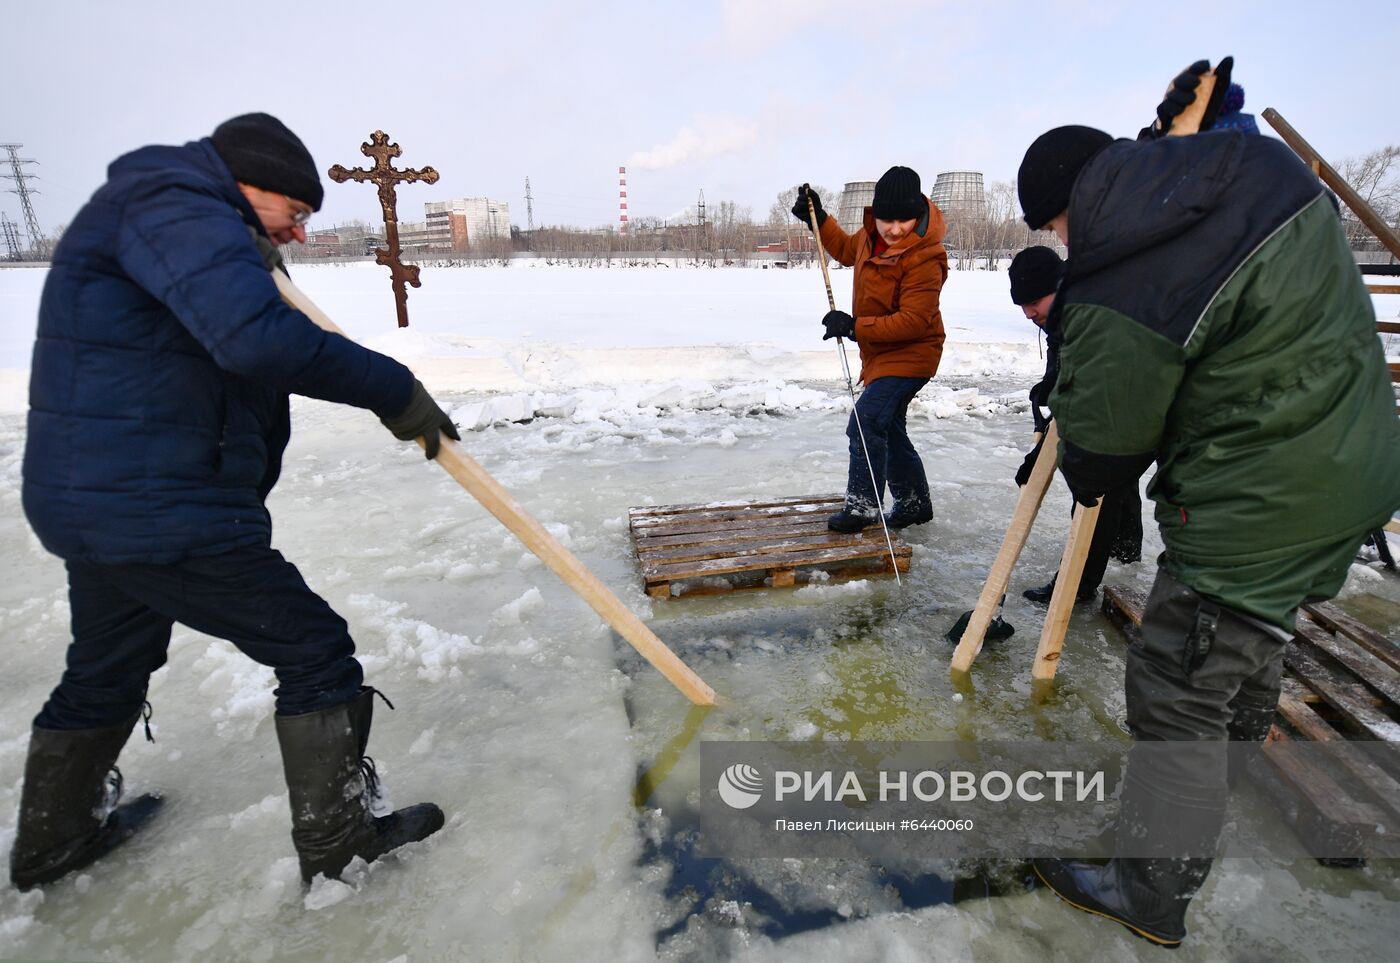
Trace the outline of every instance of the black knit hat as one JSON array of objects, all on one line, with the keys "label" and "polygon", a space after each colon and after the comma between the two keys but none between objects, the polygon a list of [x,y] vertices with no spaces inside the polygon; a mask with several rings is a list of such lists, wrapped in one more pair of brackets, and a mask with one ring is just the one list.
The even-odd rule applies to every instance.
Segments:
[{"label": "black knit hat", "polygon": [[872,204],[872,213],[877,219],[894,221],[919,219],[927,209],[927,203],[922,193],[920,177],[914,170],[902,166],[893,166],[877,181]]},{"label": "black knit hat", "polygon": [[232,118],[217,127],[211,137],[213,145],[237,181],[266,190],[284,194],[320,210],[324,193],[314,161],[302,141],[280,121],[266,113],[251,113]]},{"label": "black knit hat", "polygon": [[1018,305],[1027,305],[1056,291],[1063,269],[1063,261],[1054,250],[1044,246],[1032,246],[1021,251],[1013,259],[1009,268],[1012,302]]},{"label": "black knit hat", "polygon": [[1079,173],[1091,157],[1113,142],[1112,136],[1100,130],[1083,126],[1063,126],[1051,130],[1038,137],[1027,150],[1018,173],[1018,193],[1026,224],[1033,230],[1041,229],[1051,220],[1068,208],[1072,188]]}]

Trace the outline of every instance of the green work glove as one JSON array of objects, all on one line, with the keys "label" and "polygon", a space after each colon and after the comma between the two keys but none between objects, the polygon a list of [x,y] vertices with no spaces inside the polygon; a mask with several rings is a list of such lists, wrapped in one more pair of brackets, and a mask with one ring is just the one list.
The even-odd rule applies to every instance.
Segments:
[{"label": "green work glove", "polygon": [[381,418],[381,422],[400,440],[411,441],[421,436],[425,441],[425,452],[428,459],[436,459],[440,449],[440,432],[455,440],[460,440],[460,434],[448,415],[439,407],[420,381],[415,379],[409,403],[401,413],[391,418]]}]

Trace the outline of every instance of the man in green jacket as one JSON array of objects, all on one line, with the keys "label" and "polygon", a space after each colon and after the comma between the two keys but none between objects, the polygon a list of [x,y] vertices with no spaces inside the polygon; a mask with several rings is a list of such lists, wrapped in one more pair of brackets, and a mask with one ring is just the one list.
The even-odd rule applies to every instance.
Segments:
[{"label": "man in green jacket", "polygon": [[1062,331],[1061,372],[1050,400],[1061,436],[1060,468],[1076,499],[1087,505],[1157,464],[1149,489],[1166,550],[1145,610],[1141,636],[1128,650],[1125,682],[1128,722],[1136,740],[1121,799],[1114,860],[1105,866],[1064,860],[1036,860],[1036,870],[1054,891],[1077,907],[1112,919],[1161,946],[1180,944],[1187,904],[1210,870],[1227,792],[1226,740],[1262,740],[1270,728],[1279,695],[1283,652],[1301,602],[1334,597],[1362,540],[1400,508],[1400,424],[1370,301],[1342,233],[1333,201],[1306,167],[1279,141],[1227,131],[1131,143],[1087,127],[1061,127],[1040,136],[1026,152],[1017,184],[1027,225],[1055,230],[1071,251],[1050,319]]}]

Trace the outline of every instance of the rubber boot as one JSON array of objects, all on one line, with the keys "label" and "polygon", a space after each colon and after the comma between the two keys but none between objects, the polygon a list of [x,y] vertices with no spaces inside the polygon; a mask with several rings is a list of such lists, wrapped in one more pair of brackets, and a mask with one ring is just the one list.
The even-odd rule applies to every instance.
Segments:
[{"label": "rubber boot", "polygon": [[829,517],[827,523],[827,527],[829,531],[845,534],[851,534],[859,532],[870,526],[878,524],[880,519],[874,515],[865,515],[854,512],[847,508],[843,508],[840,512]]},{"label": "rubber boot", "polygon": [[123,780],[115,763],[139,716],[139,712],[123,723],[104,728],[79,730],[32,729],[14,844],[10,856],[10,880],[21,891],[56,880],[90,864],[132,836],[161,807],[160,797],[146,794],[119,806]]},{"label": "rubber boot", "polygon": [[[1040,604],[1048,605],[1053,595],[1057,579],[1057,575],[1044,585],[1024,590],[1022,596],[1030,601]],[[1092,602],[1096,597],[1097,587],[1086,587],[1081,585],[1076,593],[1076,603]]]},{"label": "rubber boot", "polygon": [[927,501],[917,501],[912,504],[902,505],[897,502],[892,510],[885,516],[887,526],[892,530],[897,530],[930,522],[933,516],[931,503]]},{"label": "rubber boot", "polygon": [[1210,859],[1138,859],[1116,858],[1104,865],[1072,860],[1036,859],[1032,863],[1037,875],[1061,899],[1078,909],[1118,922],[1135,935],[1166,948],[1177,948],[1186,935],[1184,920],[1189,901],[1204,880],[1212,864]]},{"label": "rubber boot", "polygon": [[364,756],[372,721],[374,689],[366,687],[349,702],[311,713],[274,717],[289,793],[293,824],[292,836],[304,881],[310,883],[317,874],[336,879],[355,856],[369,862],[407,843],[420,840],[439,830],[445,823],[443,811],[431,802],[416,805],[377,817],[370,809],[378,793],[378,779],[371,760]]},{"label": "rubber boot", "polygon": [[1132,761],[1122,798],[1115,842],[1118,853],[1161,852],[1149,858],[1116,857],[1103,866],[1075,860],[1042,859],[1032,860],[1036,873],[1057,896],[1078,909],[1116,921],[1138,936],[1163,947],[1176,948],[1187,934],[1184,923],[1188,905],[1208,875],[1214,859],[1197,854],[1214,851],[1223,821],[1226,795],[1203,787],[1191,796],[1159,794],[1132,776]]}]

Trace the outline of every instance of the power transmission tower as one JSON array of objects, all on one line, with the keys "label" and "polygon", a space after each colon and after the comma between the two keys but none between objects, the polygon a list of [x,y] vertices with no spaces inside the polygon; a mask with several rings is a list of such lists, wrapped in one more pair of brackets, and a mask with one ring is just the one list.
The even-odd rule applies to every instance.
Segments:
[{"label": "power transmission tower", "polygon": [[28,187],[28,181],[38,179],[33,175],[27,175],[23,169],[24,165],[37,163],[35,159],[19,157],[18,151],[24,145],[17,143],[0,144],[0,149],[7,151],[11,172],[0,176],[16,182],[16,187],[8,190],[19,195],[21,209],[34,253],[41,258],[47,257],[47,244],[36,217],[30,197],[38,192]]},{"label": "power transmission tower", "polygon": [[532,233],[534,229],[533,218],[533,212],[531,187],[528,175],[525,179],[525,197],[527,205],[527,230]]},{"label": "power transmission tower", "polygon": [[696,237],[697,259],[699,250],[709,248],[706,209],[703,188],[699,190],[696,211]]},{"label": "power transmission tower", "polygon": [[13,261],[22,260],[22,250],[19,242],[17,225],[0,212],[0,233],[3,233],[9,259]]}]

